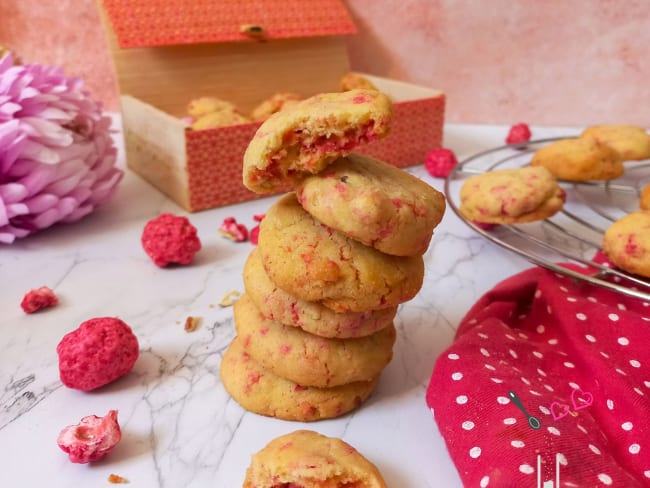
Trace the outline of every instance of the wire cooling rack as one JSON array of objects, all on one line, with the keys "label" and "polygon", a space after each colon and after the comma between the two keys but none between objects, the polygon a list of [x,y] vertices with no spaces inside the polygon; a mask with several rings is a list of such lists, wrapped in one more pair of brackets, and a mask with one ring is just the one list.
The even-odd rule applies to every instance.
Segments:
[{"label": "wire cooling rack", "polygon": [[[444,188],[449,205],[459,218],[480,235],[498,245],[525,258],[531,262],[566,276],[612,290],[628,296],[650,300],[650,281],[634,275],[596,263],[591,260],[601,248],[603,234],[612,223],[639,208],[639,194],[644,185],[650,182],[650,161],[625,163],[625,171],[623,176],[615,180],[599,182],[559,182],[568,196],[562,210],[546,220],[524,224],[500,225],[491,230],[482,229],[464,217],[460,212],[460,189],[465,180],[471,176],[499,169],[510,169],[528,165],[536,149],[562,138],[548,138],[520,144],[503,146],[481,152],[462,161],[446,179]],[[586,275],[560,265],[559,263],[571,263],[589,266],[598,270],[595,274]]]}]

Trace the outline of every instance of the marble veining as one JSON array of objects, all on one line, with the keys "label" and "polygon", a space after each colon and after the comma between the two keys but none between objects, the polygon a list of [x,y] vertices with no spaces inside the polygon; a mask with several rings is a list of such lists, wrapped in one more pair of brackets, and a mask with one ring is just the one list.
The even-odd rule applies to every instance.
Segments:
[{"label": "marble veining", "polygon": [[[58,226],[0,249],[0,455],[3,486],[108,486],[107,475],[117,473],[138,487],[240,487],[251,455],[276,436],[304,427],[343,438],[379,465],[390,487],[461,487],[460,482],[423,397],[436,357],[451,343],[457,324],[476,299],[498,281],[530,265],[481,238],[448,210],[425,256],[426,271],[423,289],[413,300],[400,306],[396,320],[398,335],[393,359],[383,374],[377,390],[360,409],[341,418],[308,424],[275,420],[246,412],[226,394],[219,380],[219,366],[223,352],[234,335],[232,308],[221,308],[217,302],[230,290],[244,291],[241,273],[252,244],[231,242],[219,236],[216,230],[225,217],[233,216],[252,228],[254,214],[265,212],[274,197],[190,215],[204,246],[193,265],[171,269],[157,269],[142,251],[139,238],[145,222],[162,211],[185,214],[180,208],[129,171],[114,201],[76,224]],[[97,391],[86,393],[65,388],[59,381],[56,346],[62,337],[88,318],[117,315],[132,327],[140,342],[140,356],[131,374]],[[59,430],[89,414],[105,415],[109,409],[117,409],[124,436],[121,442],[109,457],[92,465],[73,465],[55,444]],[[445,132],[446,142],[461,158],[481,149],[501,144],[508,127],[462,126],[448,125]],[[53,288],[61,300],[58,307],[27,316],[19,307],[23,293],[42,284]],[[444,181],[431,178],[421,166],[409,170],[441,190]],[[198,329],[188,334],[182,326],[189,315],[203,318]],[[555,135],[551,130],[539,130],[535,135]]]}]

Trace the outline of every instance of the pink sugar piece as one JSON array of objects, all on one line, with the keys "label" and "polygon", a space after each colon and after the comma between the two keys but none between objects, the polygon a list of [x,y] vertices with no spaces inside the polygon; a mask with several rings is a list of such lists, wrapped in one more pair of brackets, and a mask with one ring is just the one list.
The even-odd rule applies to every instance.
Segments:
[{"label": "pink sugar piece", "polygon": [[218,231],[220,235],[235,242],[244,242],[248,240],[248,230],[244,224],[237,223],[236,219],[233,217],[226,217],[222,223]]},{"label": "pink sugar piece", "polygon": [[249,238],[251,243],[254,245],[258,245],[259,235],[260,229],[259,224],[251,229]]},{"label": "pink sugar piece", "polygon": [[111,409],[105,417],[99,417],[94,415],[83,417],[79,424],[65,427],[58,436],[57,442],[60,448],[67,453],[71,462],[83,464],[100,460],[111,452],[121,439],[121,430],[117,418],[118,411]]},{"label": "pink sugar piece", "polygon": [[63,384],[70,388],[86,391],[93,390],[110,383],[125,375],[131,371],[139,355],[139,346],[137,338],[133,333],[130,327],[120,319],[112,317],[103,317],[88,320],[84,322],[75,330],[65,335],[57,347],[60,378]]},{"label": "pink sugar piece", "polygon": [[429,174],[434,177],[446,178],[458,164],[458,162],[454,152],[449,149],[443,148],[438,148],[429,152],[425,158],[424,165]]},{"label": "pink sugar piece", "polygon": [[37,289],[33,289],[26,293],[23,298],[20,305],[24,312],[30,314],[42,309],[45,308],[54,306],[58,304],[58,298],[49,287],[43,286]]},{"label": "pink sugar piece", "polygon": [[498,227],[499,224],[480,222],[476,221],[472,221],[472,223],[481,229],[487,231],[492,230]]},{"label": "pink sugar piece", "polygon": [[158,267],[164,267],[170,264],[188,265],[192,262],[196,254],[201,248],[201,243],[197,234],[197,230],[186,217],[176,216],[170,213],[164,213],[146,223],[141,238],[141,243],[146,253]]},{"label": "pink sugar piece", "polygon": [[510,129],[505,142],[508,144],[516,144],[520,143],[527,142],[531,139],[531,132],[528,125],[524,123],[520,123],[512,126]]}]

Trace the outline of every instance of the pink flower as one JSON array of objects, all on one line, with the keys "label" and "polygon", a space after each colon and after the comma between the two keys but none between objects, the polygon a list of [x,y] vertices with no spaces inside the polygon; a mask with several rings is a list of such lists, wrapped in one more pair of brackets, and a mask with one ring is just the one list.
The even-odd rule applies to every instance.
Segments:
[{"label": "pink flower", "polygon": [[110,118],[102,114],[101,104],[91,99],[81,79],[65,77],[61,68],[41,65],[14,65],[10,54],[0,58],[0,242],[9,243],[59,222],[73,222],[87,215],[112,195],[124,173],[115,166],[117,151],[110,135]]}]

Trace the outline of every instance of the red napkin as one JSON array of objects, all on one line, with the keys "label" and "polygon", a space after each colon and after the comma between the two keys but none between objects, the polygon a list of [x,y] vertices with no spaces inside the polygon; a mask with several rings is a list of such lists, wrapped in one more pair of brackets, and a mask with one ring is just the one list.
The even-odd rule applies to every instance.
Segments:
[{"label": "red napkin", "polygon": [[[650,303],[578,281],[541,268],[533,268],[501,282],[474,305],[459,326],[455,342],[437,359],[427,392],[426,399],[465,487],[537,487],[541,488],[576,487],[650,487]],[[572,267],[585,273],[590,270]]]}]

